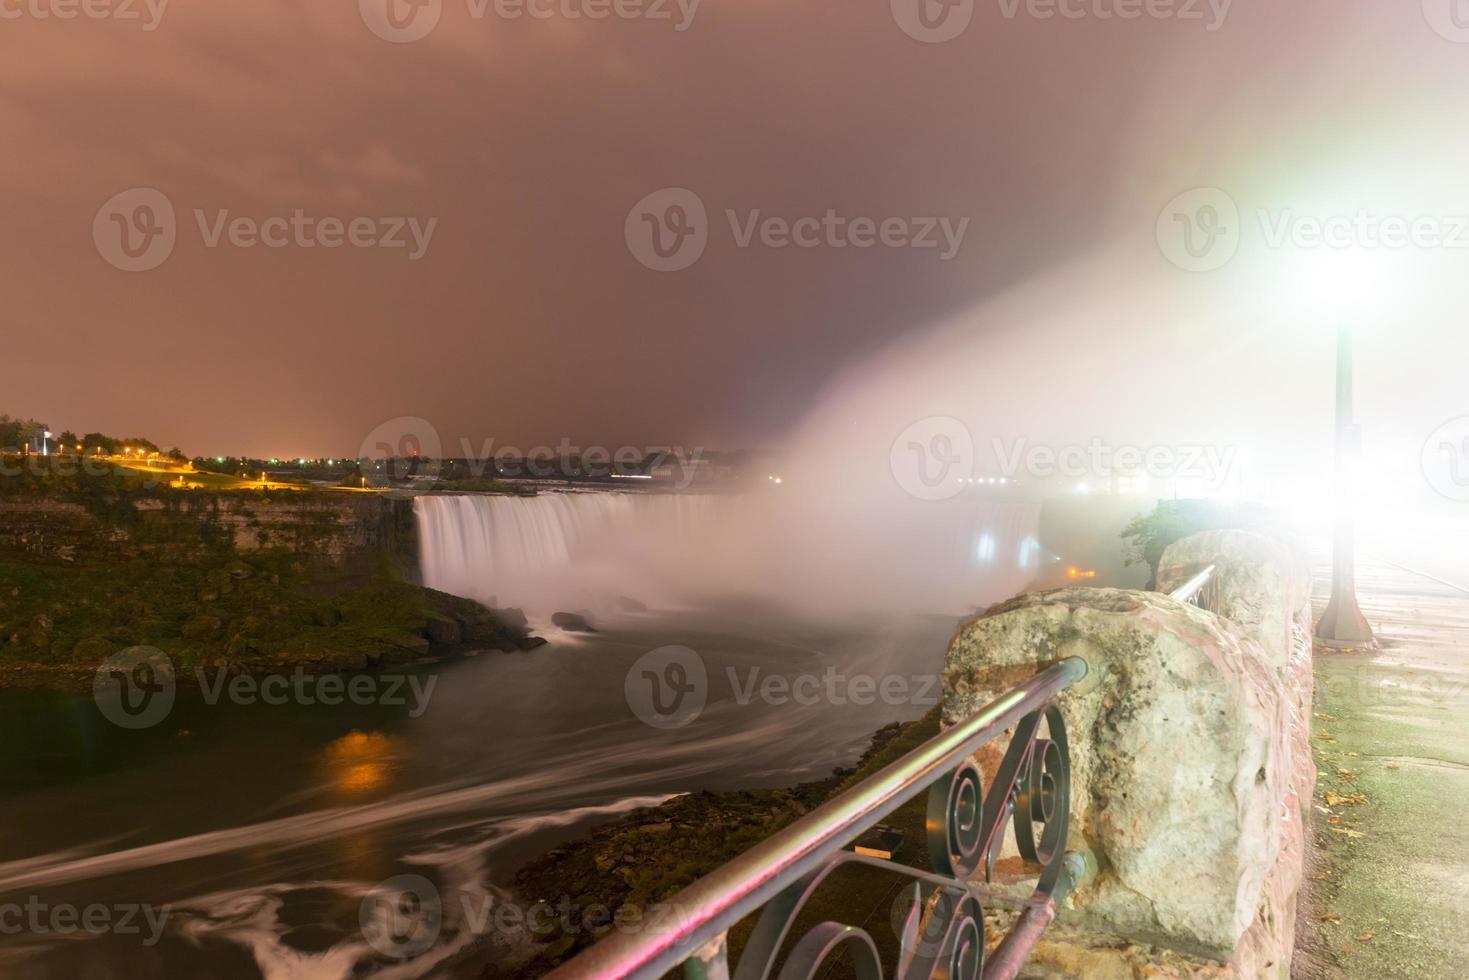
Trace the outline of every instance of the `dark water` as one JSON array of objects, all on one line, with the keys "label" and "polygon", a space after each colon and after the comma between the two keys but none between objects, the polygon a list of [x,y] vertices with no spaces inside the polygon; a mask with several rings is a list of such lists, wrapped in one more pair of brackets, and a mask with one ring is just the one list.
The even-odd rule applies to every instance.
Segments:
[{"label": "dark water", "polygon": [[[523,860],[592,824],[676,793],[792,784],[853,762],[878,726],[921,716],[937,694],[931,683],[955,623],[943,617],[851,621],[826,627],[779,618],[767,610],[726,610],[635,617],[591,637],[547,632],[551,645],[529,654],[492,654],[431,668],[437,679],[425,706],[213,705],[182,693],[165,722],[144,731],[123,731],[104,718],[89,698],[10,694],[0,697],[0,976],[21,978],[166,977],[313,978],[470,976],[519,940],[477,919],[471,911],[509,900],[500,885]],[[624,684],[630,666],[649,650],[678,643],[696,650],[709,669],[708,706],[688,727],[662,731],[641,721],[628,705]],[[442,926],[432,947],[386,955],[365,940],[361,913],[376,884],[406,873],[430,879],[443,901]],[[740,705],[736,693],[771,676],[904,677],[902,696],[859,705],[824,680],[815,703],[757,697]],[[94,928],[64,933],[70,906]]]}]

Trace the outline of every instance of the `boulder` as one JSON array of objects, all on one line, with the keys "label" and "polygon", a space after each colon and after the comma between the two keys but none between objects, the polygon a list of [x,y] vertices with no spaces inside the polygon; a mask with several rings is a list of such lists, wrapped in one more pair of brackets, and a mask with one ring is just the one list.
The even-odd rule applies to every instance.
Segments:
[{"label": "boulder", "polygon": [[597,632],[592,626],[585,615],[580,613],[558,612],[552,615],[552,623],[565,631],[572,632],[592,633]]},{"label": "boulder", "polygon": [[[1073,894],[1068,911],[1104,931],[1224,963],[1258,916],[1267,875],[1280,857],[1292,771],[1288,704],[1280,678],[1261,644],[1222,618],[1154,593],[1106,589],[1071,589],[1019,597],[962,626],[949,648],[944,676],[944,719],[955,724],[1058,659],[1077,655],[1089,663],[1090,675],[1059,700],[1070,738],[1073,784],[1070,848],[1086,854],[1098,873]],[[1003,745],[993,745],[977,759],[983,771],[992,776]]]},{"label": "boulder", "polygon": [[449,617],[437,614],[429,614],[424,631],[430,641],[436,644],[458,644],[463,638],[463,627],[459,621]]},{"label": "boulder", "polygon": [[528,620],[522,609],[518,608],[493,609],[497,619],[505,626],[514,629],[524,629],[528,627]]},{"label": "boulder", "polygon": [[1295,808],[1309,807],[1318,774],[1309,748],[1314,686],[1312,636],[1311,581],[1309,565],[1299,548],[1289,542],[1245,531],[1209,531],[1192,536],[1168,546],[1160,560],[1158,575],[1159,591],[1171,591],[1211,565],[1215,567],[1217,612],[1257,640],[1268,654],[1286,690],[1291,708]]},{"label": "boulder", "polygon": [[1157,575],[1158,592],[1172,592],[1209,566],[1214,566],[1218,601],[1213,611],[1236,624],[1259,641],[1279,671],[1290,667],[1295,645],[1294,630],[1304,614],[1306,629],[1310,629],[1310,573],[1306,560],[1290,544],[1259,534],[1241,531],[1211,531],[1194,535],[1168,546],[1160,560]]}]

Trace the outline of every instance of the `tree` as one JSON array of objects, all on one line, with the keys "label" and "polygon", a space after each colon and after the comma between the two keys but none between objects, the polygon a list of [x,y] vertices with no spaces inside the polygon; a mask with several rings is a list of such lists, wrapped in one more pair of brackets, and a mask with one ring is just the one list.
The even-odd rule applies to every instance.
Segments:
[{"label": "tree", "polygon": [[0,415],[0,450],[19,451],[28,445],[46,429],[43,424],[32,419],[13,418],[8,415]]},{"label": "tree", "polygon": [[117,439],[95,432],[84,435],[80,441],[84,446],[86,451],[90,453],[99,449],[106,454],[116,454],[121,444]]}]

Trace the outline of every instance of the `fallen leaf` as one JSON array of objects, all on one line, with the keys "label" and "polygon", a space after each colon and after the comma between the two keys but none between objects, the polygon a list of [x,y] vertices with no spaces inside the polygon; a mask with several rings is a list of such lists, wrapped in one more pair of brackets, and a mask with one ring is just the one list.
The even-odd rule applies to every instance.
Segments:
[{"label": "fallen leaf", "polygon": [[1344,769],[1338,769],[1337,774],[1339,778],[1345,781],[1352,781],[1357,774],[1355,771]]},{"label": "fallen leaf", "polygon": [[1319,922],[1340,922],[1342,917],[1338,914],[1330,913],[1328,914],[1316,915],[1311,918]]},{"label": "fallen leaf", "polygon": [[1323,713],[1317,713],[1313,716],[1320,721],[1332,721],[1336,720],[1333,716]]},{"label": "fallen leaf", "polygon": [[1324,795],[1328,806],[1338,806],[1351,805],[1355,806],[1366,805],[1371,801],[1363,794],[1341,794],[1333,792],[1328,792]]},{"label": "fallen leaf", "polygon": [[1331,832],[1352,838],[1364,838],[1365,834],[1351,829],[1335,827],[1330,827]]},{"label": "fallen leaf", "polygon": [[1328,742],[1334,742],[1336,741],[1328,732],[1321,732],[1316,735],[1317,739]]},{"label": "fallen leaf", "polygon": [[1332,825],[1340,824],[1342,818],[1338,815],[1334,814],[1328,818],[1328,823]]},{"label": "fallen leaf", "polygon": [[1318,881],[1325,881],[1330,879],[1330,872],[1323,872],[1313,877],[1313,880]]},{"label": "fallen leaf", "polygon": [[1349,751],[1345,754],[1349,757],[1354,758],[1360,758],[1360,753],[1353,751]]},{"label": "fallen leaf", "polygon": [[1370,942],[1375,938],[1375,934],[1370,931],[1364,931],[1356,936],[1356,939],[1361,942]]}]

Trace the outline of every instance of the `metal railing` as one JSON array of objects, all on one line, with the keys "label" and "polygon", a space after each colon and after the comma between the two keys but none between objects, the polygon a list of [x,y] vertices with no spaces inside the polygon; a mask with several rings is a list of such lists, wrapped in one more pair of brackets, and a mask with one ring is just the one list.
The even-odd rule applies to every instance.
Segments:
[{"label": "metal railing", "polygon": [[1215,565],[1210,565],[1183,585],[1169,593],[1170,597],[1182,603],[1194,605],[1211,612],[1219,612],[1219,582]]},{"label": "metal railing", "polygon": [[[548,975],[559,980],[655,979],[681,966],[691,980],[765,980],[783,958],[778,980],[810,980],[840,948],[862,980],[881,980],[883,965],[872,935],[856,926],[824,921],[788,945],[799,915],[833,871],[852,864],[881,868],[900,876],[913,900],[900,931],[895,976],[903,980],[943,976],[957,980],[1007,980],[1014,977],[1086,867],[1080,855],[1065,852],[1070,814],[1070,757],[1063,717],[1054,703],[1062,691],[1087,676],[1086,661],[1072,657],[1050,666],[1022,685],[675,895],[666,904],[678,919],[657,929],[613,934]],[[1038,881],[1009,932],[987,957],[980,889],[971,881],[982,867],[988,882],[1006,838],[1006,823],[1012,823],[1019,856],[1039,870]],[[885,817],[927,789],[929,872],[844,849]],[[971,755],[1012,728],[1016,729],[987,795]],[[726,938],[731,927],[756,911],[761,913],[732,974]]]}]

